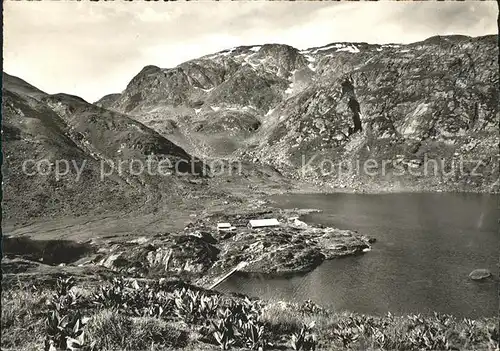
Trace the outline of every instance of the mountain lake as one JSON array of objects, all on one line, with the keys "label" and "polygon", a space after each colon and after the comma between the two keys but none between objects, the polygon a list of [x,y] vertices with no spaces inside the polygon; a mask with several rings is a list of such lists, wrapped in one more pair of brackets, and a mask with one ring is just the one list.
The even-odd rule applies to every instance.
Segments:
[{"label": "mountain lake", "polygon": [[[500,242],[498,227],[499,195],[462,193],[399,193],[395,194],[337,194],[279,195],[271,198],[272,205],[282,208],[300,208],[317,209],[323,212],[306,214],[301,219],[307,223],[316,223],[344,229],[349,229],[377,238],[370,251],[362,255],[326,261],[310,273],[292,276],[273,277],[258,275],[235,274],[217,288],[222,291],[242,293],[266,299],[274,299],[300,302],[309,299],[320,305],[339,311],[350,311],[378,315],[390,312],[397,315],[409,313],[429,314],[433,311],[471,318],[497,316],[499,311],[499,295],[498,282]],[[472,281],[468,276],[472,270],[485,267],[491,271],[493,276],[482,281]]]}]

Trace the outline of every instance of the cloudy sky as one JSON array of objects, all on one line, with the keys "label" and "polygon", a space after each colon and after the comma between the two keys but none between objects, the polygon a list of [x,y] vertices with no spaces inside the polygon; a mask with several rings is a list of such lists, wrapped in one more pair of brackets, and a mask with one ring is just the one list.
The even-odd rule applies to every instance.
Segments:
[{"label": "cloudy sky", "polygon": [[48,93],[64,92],[80,96],[91,102],[108,93],[121,92],[134,75],[146,65],[152,64],[162,67],[172,67],[184,61],[234,46],[268,43],[284,43],[299,48],[319,46],[338,41],[360,41],[372,43],[407,43],[421,40],[434,35],[461,34],[476,36],[497,33],[497,6],[494,1],[438,2],[270,2],[263,1],[203,2],[84,2],[62,1],[54,2],[12,1],[6,0],[4,4],[4,71],[22,78]]}]

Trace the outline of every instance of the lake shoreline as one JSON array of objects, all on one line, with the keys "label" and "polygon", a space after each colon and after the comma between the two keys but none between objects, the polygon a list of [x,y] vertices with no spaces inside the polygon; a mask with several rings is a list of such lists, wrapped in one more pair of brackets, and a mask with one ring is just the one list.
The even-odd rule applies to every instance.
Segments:
[{"label": "lake shoreline", "polygon": [[302,194],[317,195],[326,194],[324,195],[335,194],[368,194],[372,195],[395,194],[413,194],[415,193],[432,194],[481,194],[500,195],[500,191],[483,191],[463,189],[449,189],[445,190],[439,189],[429,189],[417,187],[418,188],[390,189],[386,188],[372,189],[344,188],[336,188],[321,187],[317,188],[313,188],[305,190],[298,189],[288,190],[283,190],[276,193],[277,194],[301,195]]}]

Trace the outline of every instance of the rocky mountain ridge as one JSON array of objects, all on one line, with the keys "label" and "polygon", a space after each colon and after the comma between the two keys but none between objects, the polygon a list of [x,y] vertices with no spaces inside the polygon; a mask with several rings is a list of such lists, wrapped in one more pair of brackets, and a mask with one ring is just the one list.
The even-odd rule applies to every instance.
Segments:
[{"label": "rocky mountain ridge", "polygon": [[[168,69],[149,65],[136,75],[121,94],[95,103],[101,106],[127,114],[173,140],[191,153],[203,158],[224,157],[271,165],[290,176],[337,188],[360,188],[419,189],[430,183],[430,189],[488,191],[496,189],[498,133],[498,36],[494,35],[474,38],[456,35],[433,37],[417,43],[376,45],[361,43],[335,43],[320,47],[301,50],[286,45],[272,44],[237,47],[201,57]],[[362,164],[368,160],[387,161],[390,166],[374,175],[344,172],[325,172],[320,169],[326,163],[345,168],[359,160]],[[474,159],[481,169],[481,176],[471,176],[474,165],[461,165],[463,172],[450,174],[449,169],[457,159]],[[443,169],[431,175],[415,176],[409,172],[422,171],[426,159],[442,161]],[[304,162],[312,171],[304,173]]]}]

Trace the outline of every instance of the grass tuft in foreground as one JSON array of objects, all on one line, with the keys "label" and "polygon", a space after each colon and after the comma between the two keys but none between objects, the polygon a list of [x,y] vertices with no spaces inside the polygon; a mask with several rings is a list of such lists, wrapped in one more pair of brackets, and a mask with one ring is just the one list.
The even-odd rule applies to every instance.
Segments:
[{"label": "grass tuft in foreground", "polygon": [[53,288],[35,289],[14,288],[2,293],[2,349],[31,350],[79,350],[83,351],[112,350],[170,350],[174,349],[205,350],[227,349],[268,350],[442,350],[467,349],[497,350],[499,337],[498,320],[489,317],[478,320],[460,319],[447,315],[435,314],[431,316],[414,315],[402,316],[389,315],[378,317],[349,313],[337,313],[324,309],[309,300],[300,305],[277,301],[273,302],[224,295],[192,286],[183,286],[157,281],[140,282],[136,280],[116,278],[105,284],[97,287],[77,287],[73,278],[60,278]]}]

